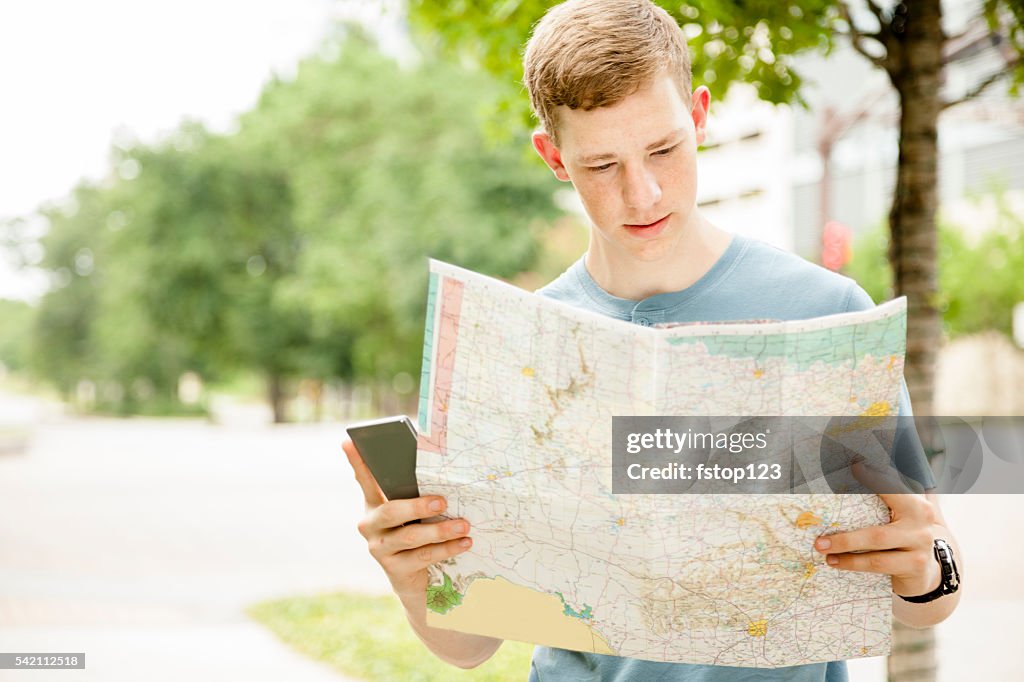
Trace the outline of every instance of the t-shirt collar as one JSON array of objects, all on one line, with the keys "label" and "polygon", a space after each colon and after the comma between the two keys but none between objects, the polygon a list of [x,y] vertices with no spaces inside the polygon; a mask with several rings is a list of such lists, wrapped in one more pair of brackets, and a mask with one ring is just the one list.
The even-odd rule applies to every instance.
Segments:
[{"label": "t-shirt collar", "polygon": [[715,287],[720,280],[734,267],[741,255],[747,248],[747,239],[734,234],[728,247],[705,274],[691,285],[682,290],[657,294],[640,300],[634,300],[617,297],[607,292],[598,285],[587,270],[585,262],[586,254],[580,257],[571,268],[581,287],[602,312],[620,319],[631,320],[642,314],[645,319],[655,323],[665,321],[666,314],[674,309],[688,305],[701,296]]}]

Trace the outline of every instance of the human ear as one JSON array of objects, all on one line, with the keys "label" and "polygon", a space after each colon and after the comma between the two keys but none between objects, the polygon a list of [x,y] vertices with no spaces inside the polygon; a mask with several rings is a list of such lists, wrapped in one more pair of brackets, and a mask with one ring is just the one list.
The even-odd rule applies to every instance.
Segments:
[{"label": "human ear", "polygon": [[532,141],[534,148],[540,156],[551,169],[557,178],[562,181],[569,181],[570,179],[566,169],[562,161],[560,152],[553,142],[548,134],[544,132],[533,132]]},{"label": "human ear", "polygon": [[710,90],[705,86],[699,86],[693,93],[692,98],[691,115],[695,129],[697,145],[703,144],[705,137],[705,132],[710,102]]}]

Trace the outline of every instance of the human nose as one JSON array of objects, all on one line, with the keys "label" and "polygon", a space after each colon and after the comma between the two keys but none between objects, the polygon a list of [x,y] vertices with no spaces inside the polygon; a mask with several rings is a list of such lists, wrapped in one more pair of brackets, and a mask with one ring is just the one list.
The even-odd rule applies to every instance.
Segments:
[{"label": "human nose", "polygon": [[659,183],[653,172],[642,166],[624,170],[623,177],[623,199],[628,208],[645,209],[650,208],[660,201],[662,193]]}]

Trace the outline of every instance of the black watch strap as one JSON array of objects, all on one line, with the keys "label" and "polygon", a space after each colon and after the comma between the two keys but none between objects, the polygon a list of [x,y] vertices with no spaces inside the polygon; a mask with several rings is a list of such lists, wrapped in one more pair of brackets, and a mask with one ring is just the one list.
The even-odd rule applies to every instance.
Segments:
[{"label": "black watch strap", "polygon": [[941,578],[940,585],[934,591],[918,596],[905,596],[899,595],[903,600],[913,603],[927,603],[946,595],[956,592],[959,588],[960,578],[954,558],[952,548],[944,539],[935,539],[933,546],[934,555],[940,566],[941,572]]}]

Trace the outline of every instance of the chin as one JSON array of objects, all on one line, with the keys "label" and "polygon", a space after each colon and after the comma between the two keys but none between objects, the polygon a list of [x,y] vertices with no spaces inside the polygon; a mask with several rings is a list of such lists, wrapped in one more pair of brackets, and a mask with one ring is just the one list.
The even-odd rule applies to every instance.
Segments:
[{"label": "chin", "polygon": [[634,245],[629,251],[636,260],[647,262],[655,262],[665,257],[671,250],[671,243],[660,242],[643,245],[642,248],[638,248]]}]

